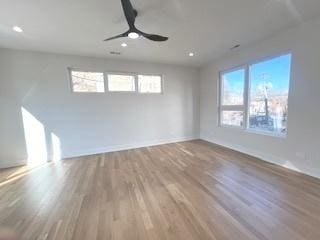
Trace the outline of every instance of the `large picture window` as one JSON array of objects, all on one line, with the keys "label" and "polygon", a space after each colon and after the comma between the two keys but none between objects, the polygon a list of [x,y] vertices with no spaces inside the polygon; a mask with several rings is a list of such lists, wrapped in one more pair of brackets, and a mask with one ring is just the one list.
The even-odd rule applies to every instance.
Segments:
[{"label": "large picture window", "polygon": [[251,129],[263,131],[280,134],[285,134],[287,127],[288,105],[288,98],[290,75],[291,55],[288,54],[265,61],[250,65],[249,70],[250,91],[249,100],[249,122],[248,127]]},{"label": "large picture window", "polygon": [[285,54],[273,58],[247,65],[240,69],[224,72],[220,76],[220,126],[232,126],[241,127],[255,132],[266,133],[279,136],[284,136],[287,132],[288,108],[288,100],[291,65],[291,54]]}]

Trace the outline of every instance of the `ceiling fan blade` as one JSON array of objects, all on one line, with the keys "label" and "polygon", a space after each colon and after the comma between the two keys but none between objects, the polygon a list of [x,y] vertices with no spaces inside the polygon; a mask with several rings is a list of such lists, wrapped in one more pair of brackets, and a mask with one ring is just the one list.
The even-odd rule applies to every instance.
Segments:
[{"label": "ceiling fan blade", "polygon": [[[126,32],[110,38],[105,39],[104,41],[107,41],[115,39],[125,37],[129,37],[134,38],[136,37],[132,34],[137,33],[142,36],[150,40],[160,42],[169,40],[168,39],[168,37],[160,36],[161,35],[151,34],[145,33],[137,29],[136,28],[134,24],[138,13],[133,7],[130,1],[131,0],[121,0],[121,2],[123,9],[125,17],[129,26],[129,30]],[[132,33],[131,37],[129,33]]]},{"label": "ceiling fan blade", "polygon": [[124,13],[125,16],[128,24],[131,30],[132,29],[134,28],[135,19],[137,15],[137,12],[133,7],[130,1],[131,0],[121,0],[122,5]]},{"label": "ceiling fan blade", "polygon": [[144,37],[150,40],[155,41],[160,41],[158,42],[166,41],[170,38],[154,34],[150,34],[139,31],[139,35],[140,34]]},{"label": "ceiling fan blade", "polygon": [[128,30],[127,32],[114,36],[106,39],[103,41],[108,41],[120,38],[125,37],[129,36],[128,35]]}]

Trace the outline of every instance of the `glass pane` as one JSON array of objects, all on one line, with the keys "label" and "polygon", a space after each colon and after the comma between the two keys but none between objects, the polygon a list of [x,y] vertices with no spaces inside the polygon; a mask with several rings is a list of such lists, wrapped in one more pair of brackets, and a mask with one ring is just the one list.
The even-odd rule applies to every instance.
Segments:
[{"label": "glass pane", "polygon": [[139,92],[144,93],[161,93],[162,91],[161,76],[142,75],[139,75],[138,78],[138,82]]},{"label": "glass pane", "polygon": [[244,93],[245,77],[245,69],[242,69],[226,73],[222,75],[222,105],[243,105],[244,103],[243,97]]},{"label": "glass pane", "polygon": [[104,77],[103,73],[93,72],[89,72],[71,71],[72,87],[73,91],[76,92],[104,92]]},{"label": "glass pane", "polygon": [[243,126],[243,123],[244,115],[242,111],[223,111],[221,115],[221,124],[226,125],[241,127]]},{"label": "glass pane", "polygon": [[285,134],[287,129],[288,103],[288,95],[290,78],[291,58],[291,54],[289,54],[251,65],[250,68],[250,87],[249,104],[250,102],[249,111],[249,128],[257,130],[260,130],[278,134]]},{"label": "glass pane", "polygon": [[108,90],[111,91],[135,91],[135,77],[131,75],[123,75],[109,74],[108,77]]}]

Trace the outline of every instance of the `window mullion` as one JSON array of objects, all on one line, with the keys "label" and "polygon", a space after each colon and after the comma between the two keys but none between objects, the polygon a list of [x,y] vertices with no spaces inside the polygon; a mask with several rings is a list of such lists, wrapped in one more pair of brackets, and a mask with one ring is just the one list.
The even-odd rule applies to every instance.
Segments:
[{"label": "window mullion", "polygon": [[134,74],[134,77],[135,81],[134,79],[135,83],[135,92],[139,93],[137,92],[139,92],[138,79],[138,74]]},{"label": "window mullion", "polygon": [[106,72],[105,71],[104,76],[105,88],[105,92],[109,92],[108,81],[108,73]]},{"label": "window mullion", "polygon": [[249,79],[249,65],[246,65],[245,70],[245,86],[244,93],[244,126],[243,124],[244,129],[247,129],[249,116],[249,88],[250,84]]}]

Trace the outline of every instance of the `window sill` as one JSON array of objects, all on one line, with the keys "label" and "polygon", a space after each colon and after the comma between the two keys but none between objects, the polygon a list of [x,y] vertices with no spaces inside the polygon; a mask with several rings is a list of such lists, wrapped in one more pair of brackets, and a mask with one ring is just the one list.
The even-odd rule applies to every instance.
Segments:
[{"label": "window sill", "polygon": [[286,139],[286,134],[274,133],[263,131],[261,130],[247,129],[246,128],[245,132],[254,134],[267,136],[276,138],[285,139]]},{"label": "window sill", "polygon": [[261,135],[271,137],[283,139],[285,139],[287,138],[286,134],[273,133],[269,132],[256,130],[252,129],[246,129],[243,127],[234,126],[230,125],[218,125],[218,127],[222,129],[235,130],[240,131],[245,133]]},{"label": "window sill", "polygon": [[225,129],[231,129],[244,131],[245,130],[243,126],[228,125],[224,124],[217,125],[220,127],[220,128]]}]

